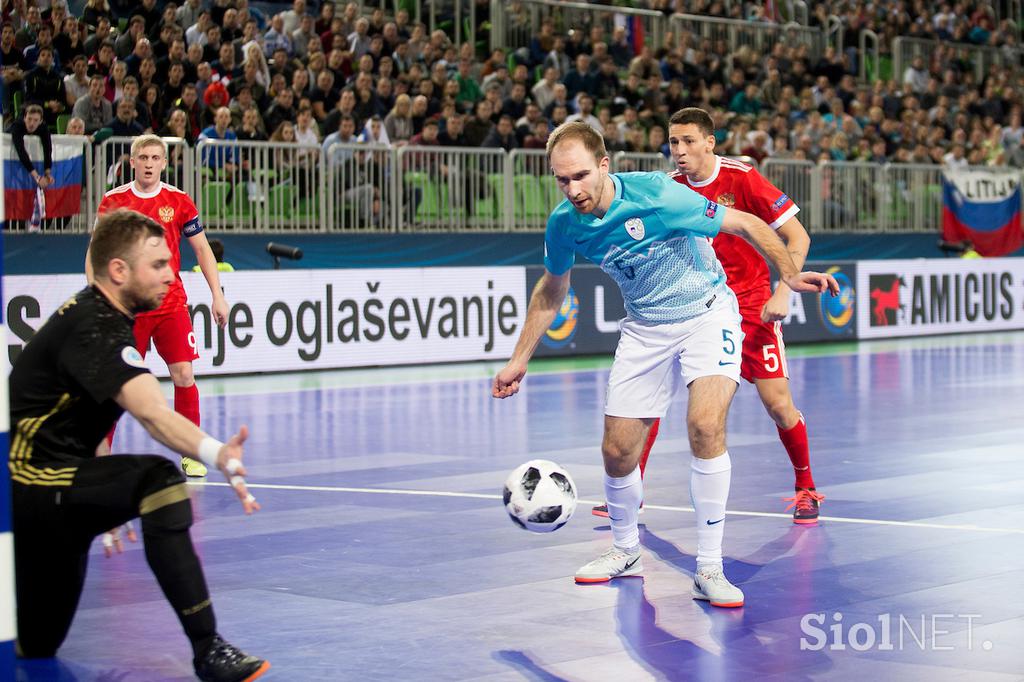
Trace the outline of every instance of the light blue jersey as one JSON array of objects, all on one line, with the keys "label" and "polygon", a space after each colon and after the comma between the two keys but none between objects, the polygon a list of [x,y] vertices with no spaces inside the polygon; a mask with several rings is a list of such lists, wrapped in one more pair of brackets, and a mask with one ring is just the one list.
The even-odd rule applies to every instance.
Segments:
[{"label": "light blue jersey", "polygon": [[610,174],[616,194],[604,218],[582,214],[566,199],[552,213],[547,224],[545,239],[545,267],[554,275],[564,274],[573,266],[577,252],[600,267],[616,281],[622,292],[627,313],[631,318],[650,324],[676,323],[691,319],[707,311],[716,297],[731,296],[723,269],[716,257],[708,238],[718,235],[726,208],[718,205],[660,172]]}]

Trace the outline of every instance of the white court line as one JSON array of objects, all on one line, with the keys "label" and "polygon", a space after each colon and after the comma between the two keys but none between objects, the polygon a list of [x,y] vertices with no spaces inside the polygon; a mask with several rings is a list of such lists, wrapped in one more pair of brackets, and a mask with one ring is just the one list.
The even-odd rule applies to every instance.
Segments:
[{"label": "white court line", "polygon": [[[391,489],[275,484],[246,483],[249,489],[288,490],[424,496],[449,497],[476,499],[501,500],[502,495],[441,491],[429,491],[405,489]],[[838,517],[820,516],[818,520],[842,523],[950,530],[957,530],[996,533],[1024,534],[1024,529],[983,527],[969,524],[947,524]],[[726,511],[726,515],[735,516],[762,517],[792,519],[791,514],[772,512],[740,511]],[[693,507],[679,506],[649,505],[644,504],[645,509],[694,513]],[[230,487],[227,482],[193,481],[189,480],[188,485],[205,486]],[[580,499],[577,504],[593,506],[604,502]]]}]

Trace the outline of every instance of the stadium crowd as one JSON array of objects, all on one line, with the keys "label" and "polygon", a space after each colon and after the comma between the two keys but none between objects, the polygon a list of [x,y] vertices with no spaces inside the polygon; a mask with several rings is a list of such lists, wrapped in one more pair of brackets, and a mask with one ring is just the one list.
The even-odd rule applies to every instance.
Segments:
[{"label": "stadium crowd", "polygon": [[[320,144],[347,141],[513,148],[543,148],[550,130],[565,120],[583,119],[602,131],[610,149],[667,154],[667,117],[682,106],[702,106],[712,111],[722,152],[755,158],[1024,166],[1019,28],[984,2],[852,1],[810,3],[810,25],[828,28],[830,14],[842,21],[844,50],[829,47],[815,60],[806,44],[780,42],[763,55],[743,45],[731,51],[725,41],[704,40],[684,31],[668,35],[665,46],[640,45],[624,23],[609,33],[599,24],[562,31],[550,18],[535,26],[530,44],[488,52],[480,43],[455,45],[447,33],[413,22],[405,8],[388,17],[379,7],[362,11],[357,3],[309,5],[300,0],[272,15],[249,6],[248,0],[187,0],[183,2],[88,0],[80,17],[71,16],[63,0],[5,0],[0,41],[5,121],[10,125],[15,107],[38,102],[51,129],[94,136],[133,135],[148,131],[195,141],[202,138],[289,141]],[[891,77],[858,82],[860,31],[874,30],[884,56],[897,36],[940,40],[939,47]],[[779,20],[771,4],[715,0],[650,0],[639,5],[656,10],[766,22]],[[957,43],[998,48],[1006,66],[988,69],[980,79]],[[507,10],[513,17],[524,8],[512,2]]]}]

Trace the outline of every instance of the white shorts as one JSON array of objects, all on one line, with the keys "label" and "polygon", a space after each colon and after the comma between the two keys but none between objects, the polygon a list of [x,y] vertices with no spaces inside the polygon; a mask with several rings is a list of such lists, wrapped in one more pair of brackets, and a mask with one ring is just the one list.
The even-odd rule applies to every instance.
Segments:
[{"label": "white shorts", "polygon": [[679,386],[687,386],[699,377],[715,375],[726,376],[739,384],[742,357],[743,331],[735,297],[730,290],[727,295],[719,295],[712,309],[697,318],[678,323],[651,325],[627,318],[620,322],[621,333],[607,387],[605,415],[633,418],[659,418],[665,415]]}]

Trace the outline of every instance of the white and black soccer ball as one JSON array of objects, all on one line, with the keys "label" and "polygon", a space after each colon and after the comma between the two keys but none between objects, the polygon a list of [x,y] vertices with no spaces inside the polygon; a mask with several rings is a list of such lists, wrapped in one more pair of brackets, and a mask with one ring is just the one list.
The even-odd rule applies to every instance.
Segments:
[{"label": "white and black soccer ball", "polygon": [[545,460],[531,460],[517,467],[506,480],[503,492],[503,502],[510,518],[517,526],[532,532],[543,533],[555,531],[567,522],[575,510],[577,502],[577,493],[575,484],[567,471],[556,463]]}]

